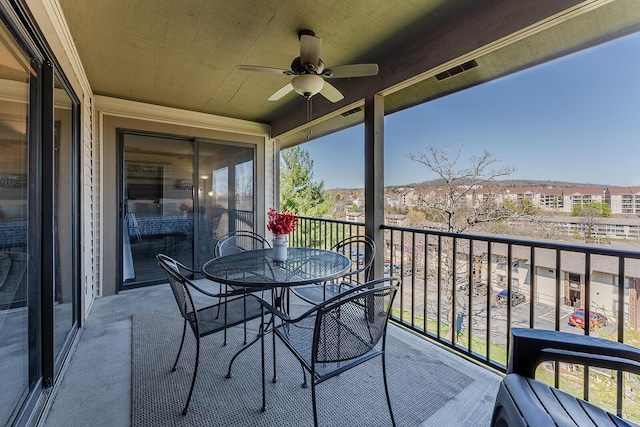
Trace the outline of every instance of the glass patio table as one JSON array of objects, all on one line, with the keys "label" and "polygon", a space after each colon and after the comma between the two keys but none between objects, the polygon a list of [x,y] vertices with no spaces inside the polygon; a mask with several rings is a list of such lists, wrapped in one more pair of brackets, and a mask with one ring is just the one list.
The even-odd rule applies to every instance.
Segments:
[{"label": "glass patio table", "polygon": [[[288,307],[284,307],[284,300],[285,290],[293,286],[315,283],[320,283],[341,277],[349,272],[352,264],[351,260],[342,254],[328,250],[300,247],[289,247],[287,251],[287,261],[273,261],[272,248],[244,251],[212,259],[204,264],[201,270],[203,275],[209,279],[227,285],[246,288],[248,292],[271,290],[272,305],[279,310],[287,312]],[[258,337],[238,351],[230,361],[227,377],[231,378],[231,370],[235,359],[245,350],[250,347],[269,331],[269,326],[273,321],[273,317],[265,324],[263,320]]]},{"label": "glass patio table", "polygon": [[273,261],[271,248],[246,251],[232,254],[212,259],[203,265],[202,270],[203,275],[211,280],[228,285],[251,288],[276,290],[293,286],[328,281],[342,276],[348,272],[351,266],[351,260],[342,254],[327,250],[312,248],[292,247],[287,249],[287,261]]}]

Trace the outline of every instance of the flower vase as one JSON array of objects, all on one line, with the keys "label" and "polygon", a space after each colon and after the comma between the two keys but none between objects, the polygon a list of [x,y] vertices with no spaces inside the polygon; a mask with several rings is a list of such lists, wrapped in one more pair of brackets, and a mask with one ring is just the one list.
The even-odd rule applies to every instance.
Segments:
[{"label": "flower vase", "polygon": [[282,262],[287,260],[287,241],[285,235],[279,235],[274,237],[273,242],[273,253],[272,257],[274,261]]}]

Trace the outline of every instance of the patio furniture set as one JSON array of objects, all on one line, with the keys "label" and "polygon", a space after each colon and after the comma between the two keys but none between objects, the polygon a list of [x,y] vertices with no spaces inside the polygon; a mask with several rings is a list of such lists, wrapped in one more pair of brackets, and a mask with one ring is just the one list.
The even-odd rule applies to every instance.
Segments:
[{"label": "patio furniture set", "polygon": [[[265,337],[270,333],[273,338],[273,360],[274,382],[276,377],[275,341],[277,336],[299,361],[303,370],[303,387],[307,387],[307,371],[311,377],[311,391],[315,426],[318,422],[315,389],[317,385],[349,369],[378,356],[382,356],[385,390],[392,424],[395,426],[384,366],[385,331],[394,297],[399,287],[398,279],[393,277],[359,283],[361,272],[366,278],[371,263],[352,262],[351,258],[344,255],[344,245],[328,250],[309,248],[289,248],[287,261],[274,261],[268,242],[261,237],[249,232],[235,232],[221,239],[216,246],[217,257],[207,262],[200,271],[192,269],[163,254],[157,255],[158,262],[166,273],[184,321],[181,343],[172,371],[176,368],[184,343],[188,324],[196,339],[196,358],[190,390],[182,414],[187,413],[197,378],[201,338],[240,324],[261,317],[259,336],[244,347],[231,359],[227,376],[231,377],[233,361],[245,350],[260,340],[262,347],[262,411],[266,410],[265,370]],[[325,295],[330,283],[344,289],[342,293],[315,304],[309,304],[309,309],[297,317],[290,315],[290,299],[298,287],[317,286]],[[223,285],[219,293],[211,293],[199,287],[189,277],[199,275]],[[215,299],[215,303],[202,307],[197,307],[192,296],[192,290]],[[354,248],[358,245],[351,238],[349,246]]]},{"label": "patio furniture set", "polygon": [[[385,334],[394,299],[401,283],[397,277],[371,279],[371,266],[375,252],[373,241],[365,236],[353,237],[340,242],[329,250],[309,248],[289,248],[287,261],[274,261],[268,240],[252,232],[234,232],[220,239],[216,246],[216,257],[205,263],[200,270],[194,270],[163,254],[157,255],[158,262],[166,273],[184,321],[182,339],[172,370],[175,370],[184,345],[188,325],[196,339],[196,358],[189,392],[182,414],[187,413],[197,378],[201,338],[219,332],[226,334],[226,329],[243,323],[245,328],[245,344],[230,361],[227,376],[231,379],[233,362],[248,348],[261,341],[262,411],[266,410],[266,383],[265,339],[270,333],[273,341],[273,382],[276,382],[276,336],[300,363],[303,373],[302,387],[308,387],[307,372],[310,376],[314,426],[319,424],[318,410],[316,402],[316,386],[350,369],[381,355],[383,379],[391,425],[395,425],[385,367]],[[593,425],[630,426],[634,424],[534,379],[535,368],[544,361],[566,362],[597,366],[640,374],[640,350],[624,344],[591,337],[560,332],[520,328],[512,328],[508,370],[500,386],[494,408],[492,426],[504,426]],[[199,276],[221,284],[219,293],[212,293],[201,288],[194,282]],[[259,335],[247,344],[246,323],[260,318]],[[201,307],[196,306],[191,293],[195,291],[211,298],[215,303]],[[292,294],[305,304],[306,310],[294,316],[290,304]]]}]

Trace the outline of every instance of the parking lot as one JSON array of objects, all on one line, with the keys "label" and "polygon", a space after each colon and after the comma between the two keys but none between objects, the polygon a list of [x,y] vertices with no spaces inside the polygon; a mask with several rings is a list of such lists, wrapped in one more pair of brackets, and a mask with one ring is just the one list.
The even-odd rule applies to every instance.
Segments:
[{"label": "parking lot", "polygon": [[[471,319],[472,336],[484,339],[487,335],[487,316],[490,316],[491,341],[498,344],[507,342],[507,304],[496,304],[495,297],[503,288],[492,287],[488,291],[490,295],[488,304],[486,295],[473,295],[472,300],[471,311],[468,307],[469,302],[468,293],[463,290],[456,290],[456,317],[455,324],[457,332],[468,333],[469,325]],[[526,301],[511,307],[511,327],[528,327],[532,326],[538,329],[555,330],[556,310],[554,306],[538,302],[531,304],[527,296]],[[413,304],[415,315],[422,318],[425,306],[424,280],[418,279],[413,287],[413,277],[408,275],[403,278],[402,293],[403,309],[410,310]],[[435,321],[438,317],[438,299],[437,284],[430,281],[427,283],[426,302],[426,318]],[[560,313],[559,330],[579,334],[584,334],[583,329],[568,325],[568,318],[574,310],[571,306],[560,305]],[[444,290],[440,296],[440,318],[442,323],[447,324],[449,304]],[[598,335],[604,332],[613,332],[617,329],[615,323],[610,319],[606,326],[592,330],[591,335]],[[530,325],[530,312],[533,306],[533,325]]]}]

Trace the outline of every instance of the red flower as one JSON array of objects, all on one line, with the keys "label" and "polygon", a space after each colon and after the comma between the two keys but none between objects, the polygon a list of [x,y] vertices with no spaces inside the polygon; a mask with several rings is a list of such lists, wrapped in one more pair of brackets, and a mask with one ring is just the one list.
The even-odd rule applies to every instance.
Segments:
[{"label": "red flower", "polygon": [[272,232],[276,236],[288,234],[294,231],[297,225],[298,218],[292,214],[284,210],[283,213],[278,213],[274,208],[270,208],[268,214],[268,220],[267,229]]}]

